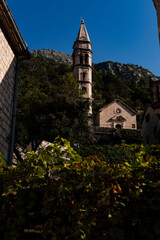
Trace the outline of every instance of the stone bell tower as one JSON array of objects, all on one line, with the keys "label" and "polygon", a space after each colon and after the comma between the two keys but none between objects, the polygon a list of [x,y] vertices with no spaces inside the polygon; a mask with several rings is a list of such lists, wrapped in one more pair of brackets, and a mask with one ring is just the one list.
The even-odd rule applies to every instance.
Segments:
[{"label": "stone bell tower", "polygon": [[160,42],[160,0],[152,0],[154,4],[157,14],[158,27],[159,39],[159,44]]},{"label": "stone bell tower", "polygon": [[[88,98],[92,104],[92,54],[91,47],[92,45],[90,41],[89,36],[84,23],[84,20],[82,20],[78,35],[76,41],[74,42],[73,49],[73,71],[74,75],[77,79],[79,84],[79,88],[82,89],[83,96],[84,98]],[[92,106],[90,106],[89,113],[89,115],[92,115]]]}]

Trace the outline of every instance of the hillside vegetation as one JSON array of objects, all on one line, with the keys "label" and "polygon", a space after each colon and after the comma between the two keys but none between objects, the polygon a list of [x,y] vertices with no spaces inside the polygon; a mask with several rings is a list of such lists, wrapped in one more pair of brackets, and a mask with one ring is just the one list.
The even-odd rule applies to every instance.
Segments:
[{"label": "hillside vegetation", "polygon": [[24,147],[31,142],[36,145],[42,140],[47,140],[52,142],[54,138],[59,135],[68,139],[73,143],[84,141],[87,141],[87,135],[89,138],[89,130],[87,120],[87,116],[88,102],[83,100],[79,91],[78,85],[69,66],[64,64],[58,65],[52,60],[48,60],[36,57],[32,57],[29,61],[25,61],[21,64],[18,97],[17,122],[16,129],[16,142]]},{"label": "hillside vegetation", "polygon": [[[18,162],[16,167],[7,166],[2,156],[0,155],[0,222],[0,228],[1,238],[5,240],[93,240],[135,240],[140,239],[155,240],[160,239],[160,146],[137,144],[128,144],[124,142],[118,145],[92,144],[92,136],[88,122],[87,113],[90,102],[81,98],[83,93],[79,88],[77,81],[74,77],[72,69],[69,65],[57,63],[54,59],[50,59],[38,56],[32,56],[30,60],[22,62],[20,71],[16,133],[16,142],[25,147],[30,141],[34,147],[42,140],[47,140],[54,143],[45,149],[29,152],[23,160]],[[121,99],[136,111],[143,112],[146,103],[151,101],[148,86],[150,79],[140,74],[138,79],[131,74],[127,77],[117,76],[118,69],[111,72],[101,70],[94,67],[93,72],[93,108],[94,114],[102,106],[117,98]],[[80,148],[75,144],[80,142]],[[139,117],[139,127],[141,122]]]},{"label": "hillside vegetation", "polygon": [[[25,61],[21,64],[18,97],[17,124],[16,127],[16,143],[25,146],[31,142],[36,145],[42,140],[47,140],[52,142],[54,138],[59,135],[71,141],[71,143],[90,142],[93,140],[92,139],[87,121],[87,109],[89,103],[81,98],[81,93],[78,87],[77,81],[74,77],[72,67],[66,64],[61,64],[58,62],[47,56],[53,56],[53,49],[52,52],[45,50],[43,52],[39,50],[37,56],[33,55],[30,60]],[[150,78],[153,78],[152,74],[141,68],[141,75],[138,73],[139,78],[135,77],[135,72],[129,65],[130,71],[124,70],[127,66],[115,64],[112,64],[112,72],[106,71],[106,63],[93,66],[93,113],[96,114],[98,109],[116,99],[119,98],[136,111],[143,113],[145,104],[150,102],[150,95],[147,88]],[[127,76],[117,74],[118,70],[118,66],[120,66],[127,75]],[[138,114],[138,125],[141,129],[141,116]]]}]

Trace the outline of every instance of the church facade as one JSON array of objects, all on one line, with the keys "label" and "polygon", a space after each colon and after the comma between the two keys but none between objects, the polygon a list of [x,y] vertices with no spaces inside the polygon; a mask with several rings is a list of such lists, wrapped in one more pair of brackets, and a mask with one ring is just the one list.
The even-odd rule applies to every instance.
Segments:
[{"label": "church facade", "polygon": [[137,125],[136,118],[137,113],[122,101],[118,99],[117,99],[100,109],[95,120],[95,125],[100,127],[114,129],[120,130],[123,129],[128,129],[135,130],[137,129]]}]

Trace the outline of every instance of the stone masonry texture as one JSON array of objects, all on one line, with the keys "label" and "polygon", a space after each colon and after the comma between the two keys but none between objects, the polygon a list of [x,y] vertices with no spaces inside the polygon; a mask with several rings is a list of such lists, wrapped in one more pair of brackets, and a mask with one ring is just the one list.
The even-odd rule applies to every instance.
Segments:
[{"label": "stone masonry texture", "polygon": [[159,42],[160,40],[160,0],[153,0],[153,2],[155,6],[157,13],[158,29],[159,35]]},{"label": "stone masonry texture", "polygon": [[14,54],[9,44],[6,39],[2,29],[0,29],[0,151],[4,156],[5,160],[7,160],[8,156],[8,152],[10,140],[11,131],[12,113],[12,109],[14,90],[15,77],[16,69],[16,59]]}]

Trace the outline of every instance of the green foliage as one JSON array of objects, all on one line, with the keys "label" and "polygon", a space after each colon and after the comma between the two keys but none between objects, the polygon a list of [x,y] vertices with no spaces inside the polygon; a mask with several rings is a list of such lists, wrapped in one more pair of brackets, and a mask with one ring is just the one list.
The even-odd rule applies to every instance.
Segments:
[{"label": "green foliage", "polygon": [[68,139],[72,142],[85,141],[84,133],[89,136],[89,130],[87,120],[87,111],[89,103],[81,99],[79,92],[78,84],[70,68],[66,64],[58,65],[52,60],[45,60],[41,58],[32,57],[31,59],[22,63],[20,71],[20,76],[18,96],[17,122],[16,129],[16,142],[25,147],[29,142],[34,141],[38,142],[45,139],[52,142],[54,138],[59,135]]},{"label": "green foliage", "polygon": [[[38,239],[57,240],[66,239],[83,239],[87,240],[96,239],[121,240],[152,239],[159,239],[160,234],[159,230],[160,204],[160,184],[159,180],[160,170],[160,146],[128,145],[124,143],[111,149],[99,149],[99,158],[95,155],[83,158],[74,151],[69,142],[63,139],[56,139],[54,144],[43,150],[38,153],[31,153],[27,155],[26,159],[15,168],[4,166],[0,174],[1,190],[0,226],[1,238],[5,240]],[[97,152],[92,150],[92,154]],[[112,155],[114,149],[116,153]]]},{"label": "green foliage", "polygon": [[[88,101],[84,101],[80,96],[77,80],[73,76],[72,69],[68,66],[64,64],[58,65],[52,60],[48,60],[36,57],[32,57],[29,61],[25,61],[21,64],[18,97],[17,122],[16,127],[16,142],[24,147],[30,143],[28,142],[38,142],[45,139],[51,142],[59,135],[70,140],[73,143],[90,142],[91,136],[87,119],[87,111],[89,103]],[[143,110],[145,103],[150,101],[146,86],[148,84],[147,80],[142,79],[136,82],[128,79],[122,80],[111,74],[100,73],[93,69],[93,110],[95,114],[100,107],[101,107],[117,98],[119,98],[135,110]],[[141,119],[138,115],[138,126],[141,127]]]},{"label": "green foliage", "polygon": [[[107,145],[96,145],[84,146],[79,149],[78,150],[79,154],[84,158],[91,155],[95,155],[103,161],[104,161],[112,165],[113,164],[120,164],[125,162],[123,161],[126,161],[130,163],[130,164],[135,162],[136,160],[135,151],[134,147],[130,147],[135,145],[128,145],[124,143],[120,145],[113,145],[115,146]],[[137,148],[138,152],[139,151],[138,147]],[[138,145],[136,145],[134,146],[138,146]]]},{"label": "green foliage", "polygon": [[[151,97],[148,91],[148,78],[147,80],[142,78],[138,82],[134,79],[126,79],[126,80],[118,78],[110,73],[103,73],[97,72],[94,68],[93,71],[93,80],[94,84],[93,93],[94,98],[93,107],[95,112],[101,107],[107,104],[116,99],[120,99],[136,111],[143,110],[144,110],[145,104],[150,102],[151,101]],[[138,126],[140,126],[141,125],[140,120],[138,117]]]}]

